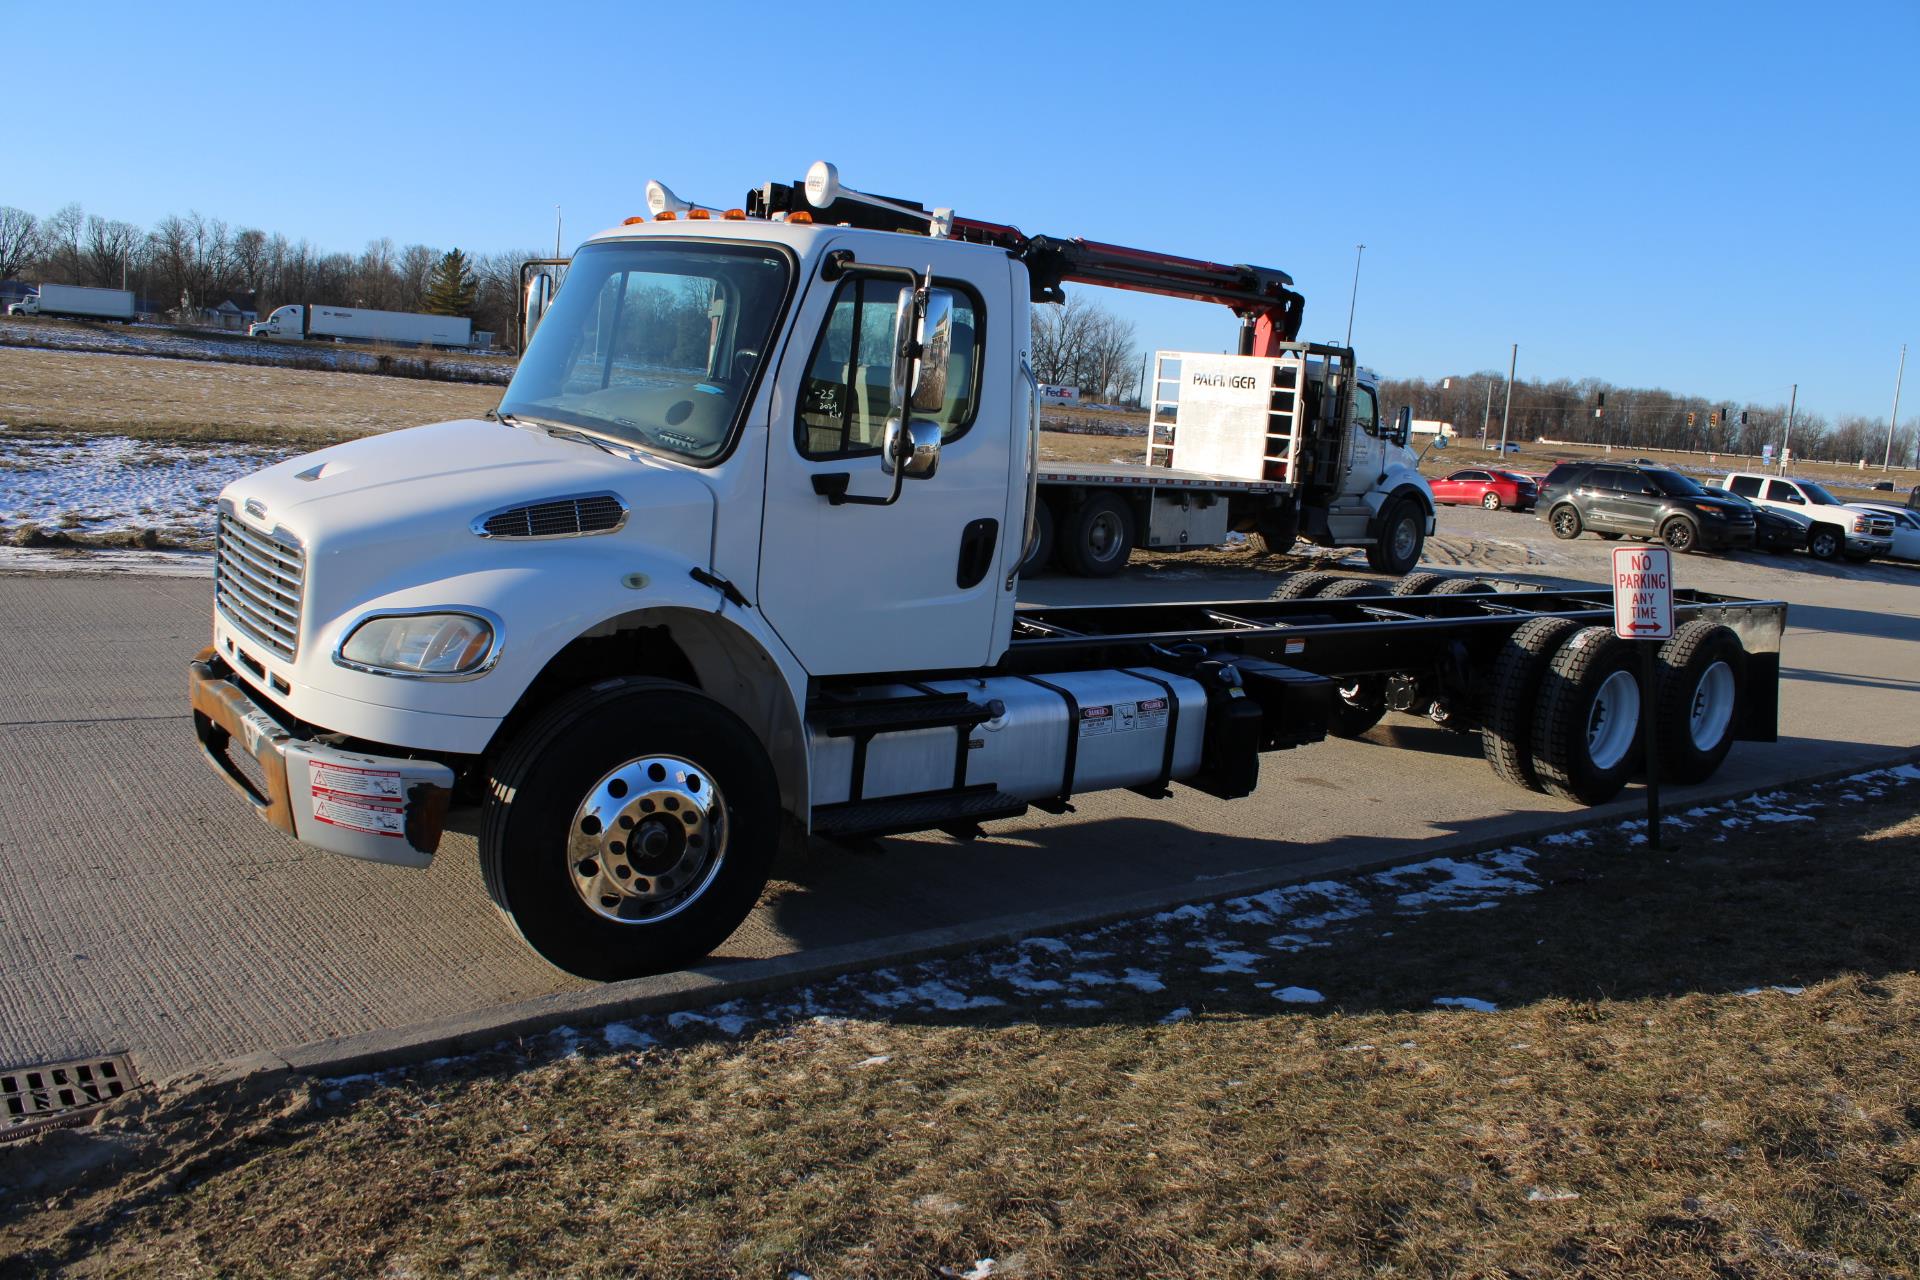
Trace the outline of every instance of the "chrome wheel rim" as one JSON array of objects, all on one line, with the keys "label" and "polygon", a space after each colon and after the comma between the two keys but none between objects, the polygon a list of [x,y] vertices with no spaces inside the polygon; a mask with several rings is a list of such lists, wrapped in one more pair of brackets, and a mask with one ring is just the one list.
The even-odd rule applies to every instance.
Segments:
[{"label": "chrome wheel rim", "polygon": [[1103,512],[1095,516],[1089,527],[1087,538],[1089,551],[1095,560],[1103,562],[1113,559],[1121,541],[1122,531],[1120,518],[1111,512]]},{"label": "chrome wheel rim", "polygon": [[1713,750],[1723,738],[1731,722],[1735,703],[1735,681],[1730,666],[1722,661],[1715,661],[1705,670],[1695,688],[1689,707],[1689,729],[1694,748],[1703,751]]},{"label": "chrome wheel rim", "polygon": [[1497,494],[1488,491],[1483,497],[1481,505],[1488,510],[1500,508],[1501,502]]},{"label": "chrome wheel rim", "polygon": [[1619,765],[1626,757],[1634,740],[1640,712],[1640,691],[1636,680],[1629,672],[1622,670],[1611,673],[1596,691],[1589,709],[1587,728],[1588,753],[1593,765],[1600,770],[1609,770]]},{"label": "chrome wheel rim", "polygon": [[1675,524],[1669,528],[1666,538],[1666,542],[1670,549],[1683,551],[1691,545],[1693,537],[1690,527],[1684,524]]},{"label": "chrome wheel rim", "polygon": [[1828,558],[1834,554],[1836,539],[1827,534],[1818,534],[1813,538],[1810,549],[1817,558]]},{"label": "chrome wheel rim", "polygon": [[710,775],[697,764],[674,756],[658,755],[629,760],[604,775],[588,792],[574,814],[566,855],[568,876],[583,904],[599,918],[622,924],[647,924],[673,917],[702,895],[716,877],[726,856],[729,823],[724,799]]},{"label": "chrome wheel rim", "polygon": [[1570,535],[1576,527],[1575,518],[1572,512],[1564,508],[1554,515],[1554,527],[1565,536]]}]

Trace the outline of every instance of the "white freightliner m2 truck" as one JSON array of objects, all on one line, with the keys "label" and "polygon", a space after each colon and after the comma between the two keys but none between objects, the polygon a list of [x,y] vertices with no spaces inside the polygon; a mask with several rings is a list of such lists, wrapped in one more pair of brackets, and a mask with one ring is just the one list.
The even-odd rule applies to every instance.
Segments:
[{"label": "white freightliner m2 truck", "polygon": [[[1665,771],[1686,781],[1712,773],[1735,738],[1773,740],[1784,605],[1680,592],[1680,632],[1662,649],[1657,688],[1641,690],[1635,656],[1611,637],[1606,591],[1506,592],[1465,580],[1298,577],[1271,602],[1029,609],[1015,594],[1039,522],[1038,390],[1027,361],[1030,307],[1081,281],[1223,302],[1241,315],[1243,356],[1186,362],[1177,432],[1228,434],[1234,414],[1196,412],[1192,391],[1256,392],[1239,428],[1298,464],[1296,524],[1326,520],[1358,493],[1346,473],[1379,465],[1387,438],[1353,431],[1353,353],[1296,342],[1300,300],[1282,274],[1042,237],[840,189],[822,165],[805,184],[767,184],[734,211],[671,206],[590,239],[555,294],[535,276],[525,357],[496,414],[363,439],[286,462],[235,482],[221,496],[213,637],[189,676],[195,727],[205,755],[269,824],[319,848],[406,867],[430,861],[454,798],[480,804],[479,853],[488,892],[527,942],[559,967],[599,979],[682,967],[719,945],[753,907],[783,833],[838,838],[939,829],[964,837],[1035,806],[1060,811],[1080,792],[1124,787],[1159,796],[1177,783],[1228,800],[1254,789],[1262,753],[1365,731],[1392,709],[1477,734],[1502,777],[1587,803],[1607,799],[1636,771],[1641,698],[1655,698]],[[1391,492],[1375,529],[1425,521],[1420,497]]]}]

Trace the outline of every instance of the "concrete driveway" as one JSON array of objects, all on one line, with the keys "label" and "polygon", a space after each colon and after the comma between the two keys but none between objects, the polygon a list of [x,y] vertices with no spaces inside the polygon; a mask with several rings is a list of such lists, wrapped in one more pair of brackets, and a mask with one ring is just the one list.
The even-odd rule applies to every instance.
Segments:
[{"label": "concrete driveway", "polygon": [[[184,705],[185,663],[209,633],[210,583],[200,578],[0,574],[0,1067],[128,1048],[149,1077],[266,1048],[425,1021],[582,985],[548,967],[513,938],[483,895],[471,836],[453,833],[424,873],[377,867],[309,850],[261,826],[198,758]],[[1567,805],[1496,782],[1472,740],[1392,716],[1367,738],[1265,757],[1260,792],[1230,805],[1182,789],[1158,802],[1123,792],[1077,799],[1077,814],[996,824],[993,839],[968,846],[939,835],[889,839],[859,851],[821,844],[784,862],[757,912],[722,950],[720,963],[912,933],[1033,910],[1109,901],[1143,890],[1175,890],[1246,872],[1429,855],[1441,842],[1502,840],[1569,813]],[[1769,785],[1887,756],[1920,741],[1920,572],[1888,565],[1826,567],[1805,557],[1682,558],[1678,584],[1791,602],[1779,744],[1738,746],[1717,780]],[[1449,509],[1429,561],[1529,580],[1605,580],[1608,542],[1556,543],[1530,515]],[[1024,593],[1033,602],[1265,598],[1275,577],[1164,558],[1106,584],[1043,577]],[[1640,802],[1637,791],[1604,812],[1629,815]]]}]

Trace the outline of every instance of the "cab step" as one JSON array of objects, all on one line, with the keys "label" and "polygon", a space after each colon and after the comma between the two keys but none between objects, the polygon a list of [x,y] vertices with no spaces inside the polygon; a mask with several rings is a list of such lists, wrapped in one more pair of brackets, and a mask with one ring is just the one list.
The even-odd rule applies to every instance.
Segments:
[{"label": "cab step", "polygon": [[1023,816],[1028,808],[1027,802],[988,785],[960,789],[860,800],[815,808],[812,817],[812,833],[823,838],[884,835],[945,828],[971,829],[978,822]]}]

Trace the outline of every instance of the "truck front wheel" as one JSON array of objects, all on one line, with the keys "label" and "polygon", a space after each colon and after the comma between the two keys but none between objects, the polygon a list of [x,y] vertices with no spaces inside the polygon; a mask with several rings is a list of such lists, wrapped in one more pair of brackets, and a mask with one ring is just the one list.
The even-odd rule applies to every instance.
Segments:
[{"label": "truck front wheel", "polygon": [[563,700],[521,733],[494,768],[479,845],[488,894],[522,938],[554,966],[591,980],[615,980],[680,969],[699,960],[728,937],[752,909],[767,879],[779,832],[778,787],[770,761],[749,728],[733,714],[693,688],[663,680],[626,677],[602,682]]},{"label": "truck front wheel", "polygon": [[1064,565],[1077,576],[1101,578],[1113,576],[1125,567],[1134,544],[1134,522],[1132,512],[1124,500],[1112,493],[1098,492],[1091,495],[1072,512],[1064,523],[1058,553]]},{"label": "truck front wheel", "polygon": [[1830,561],[1838,557],[1845,547],[1845,534],[1836,528],[1828,525],[1815,525],[1811,533],[1807,545],[1807,549],[1810,555],[1817,559]]},{"label": "truck front wheel", "polygon": [[1366,549],[1367,562],[1374,571],[1397,576],[1408,573],[1417,565],[1424,546],[1425,530],[1424,512],[1418,502],[1403,498],[1390,503],[1379,518],[1376,528],[1376,542]]}]

